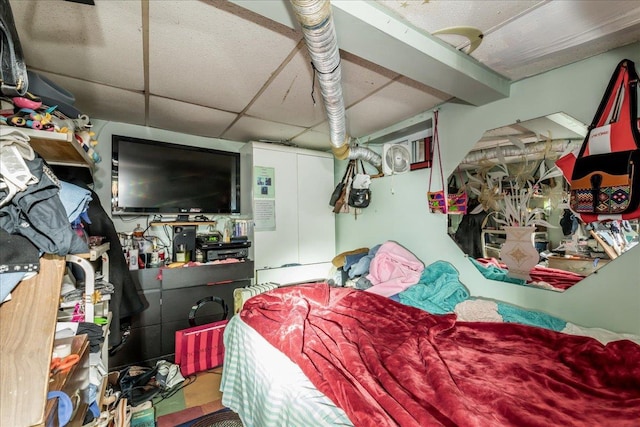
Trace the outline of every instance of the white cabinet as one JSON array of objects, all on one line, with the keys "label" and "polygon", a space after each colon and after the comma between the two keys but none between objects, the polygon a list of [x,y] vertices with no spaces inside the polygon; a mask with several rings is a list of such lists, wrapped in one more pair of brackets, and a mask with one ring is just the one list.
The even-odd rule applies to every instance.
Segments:
[{"label": "white cabinet", "polygon": [[[260,270],[277,268],[290,265],[311,265],[324,263],[328,264],[335,255],[335,218],[328,201],[334,186],[334,157],[329,153],[264,143],[249,142],[241,150],[242,190],[241,213],[254,219],[253,256],[256,268],[256,281],[261,283]],[[258,182],[267,186],[265,181],[261,179],[262,175],[272,177],[271,187],[262,191]],[[302,280],[311,279],[304,275],[304,269],[297,268],[296,278]]]}]

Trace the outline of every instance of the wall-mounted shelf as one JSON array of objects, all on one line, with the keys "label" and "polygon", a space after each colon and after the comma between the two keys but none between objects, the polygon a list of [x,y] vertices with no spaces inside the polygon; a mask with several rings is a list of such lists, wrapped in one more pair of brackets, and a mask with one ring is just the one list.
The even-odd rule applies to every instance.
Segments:
[{"label": "wall-mounted shelf", "polygon": [[68,166],[85,167],[91,170],[94,168],[94,163],[80,145],[74,141],[74,135],[70,132],[64,133],[36,130],[25,128],[16,128],[2,125],[2,129],[19,130],[27,135],[30,139],[30,144],[37,153],[50,164]]},{"label": "wall-mounted shelf", "polygon": [[173,222],[165,221],[159,222],[151,222],[150,226],[173,226],[171,227],[180,226],[204,226],[215,225],[218,223],[215,221],[177,221]]}]

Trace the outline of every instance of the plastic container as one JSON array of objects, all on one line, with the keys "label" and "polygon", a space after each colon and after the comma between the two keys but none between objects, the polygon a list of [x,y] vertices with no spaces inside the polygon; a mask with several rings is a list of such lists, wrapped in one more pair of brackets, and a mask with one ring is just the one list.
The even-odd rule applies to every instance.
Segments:
[{"label": "plastic container", "polygon": [[133,231],[132,236],[135,240],[143,240],[144,238],[144,229],[139,225],[141,224],[137,224]]}]

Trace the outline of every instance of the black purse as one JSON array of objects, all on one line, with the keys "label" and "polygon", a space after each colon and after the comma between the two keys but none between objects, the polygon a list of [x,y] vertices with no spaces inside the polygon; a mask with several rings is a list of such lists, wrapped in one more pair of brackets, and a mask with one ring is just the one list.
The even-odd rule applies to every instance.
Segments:
[{"label": "black purse", "polygon": [[573,170],[570,195],[570,206],[576,212],[594,214],[621,214],[635,211],[640,204],[640,149],[598,154],[578,158]]},{"label": "black purse", "polygon": [[352,161],[350,161],[346,169],[342,179],[336,186],[331,196],[329,204],[335,207],[336,203],[340,199],[344,192],[347,181],[353,166]]},{"label": "black purse", "polygon": [[[353,188],[353,183],[349,191],[348,204],[349,206],[357,208],[365,208],[369,206],[371,199],[371,190],[368,188]],[[360,165],[363,174],[365,172],[363,163],[360,160]],[[357,164],[353,172],[353,176],[355,177],[357,170]]]}]

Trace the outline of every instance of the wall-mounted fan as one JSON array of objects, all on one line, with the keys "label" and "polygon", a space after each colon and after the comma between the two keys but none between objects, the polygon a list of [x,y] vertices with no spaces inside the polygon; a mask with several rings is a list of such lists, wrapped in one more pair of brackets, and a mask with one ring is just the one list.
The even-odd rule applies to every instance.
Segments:
[{"label": "wall-mounted fan", "polygon": [[386,175],[390,175],[404,173],[410,171],[411,156],[408,141],[407,142],[395,143],[388,143],[383,145],[383,173]]}]

